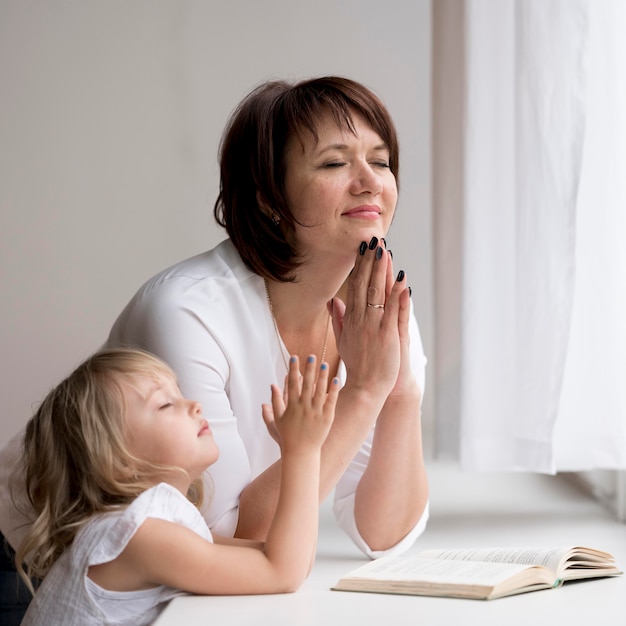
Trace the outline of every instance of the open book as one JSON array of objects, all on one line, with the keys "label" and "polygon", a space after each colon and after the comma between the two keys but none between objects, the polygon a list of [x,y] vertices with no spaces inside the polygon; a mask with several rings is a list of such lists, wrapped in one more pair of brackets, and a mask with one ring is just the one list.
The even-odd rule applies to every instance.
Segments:
[{"label": "open book", "polygon": [[609,553],[585,547],[537,548],[498,548],[427,550],[414,556],[392,557],[383,557],[358,568],[341,578],[332,590],[454,597],[478,599],[490,599],[542,589],[558,587],[565,581],[611,576],[622,574],[616,565],[614,557]]}]

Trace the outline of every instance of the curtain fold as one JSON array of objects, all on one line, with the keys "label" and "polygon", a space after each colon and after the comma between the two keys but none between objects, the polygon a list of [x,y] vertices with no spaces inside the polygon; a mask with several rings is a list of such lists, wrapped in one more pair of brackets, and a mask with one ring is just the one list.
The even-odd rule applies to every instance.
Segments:
[{"label": "curtain fold", "polygon": [[[461,136],[457,140],[462,159],[458,179],[460,201],[455,209],[446,205],[441,186],[456,183],[445,176],[435,184],[435,248],[450,250],[450,239],[459,243],[456,262],[435,256],[436,283],[445,282],[436,298],[436,315],[444,320],[438,331],[436,361],[447,365],[436,369],[438,392],[453,393],[447,381],[457,380],[458,403],[440,421],[439,450],[458,455],[464,468],[476,470],[522,470],[553,473],[559,470],[626,467],[626,254],[620,241],[626,233],[624,100],[626,51],[620,33],[626,32],[623,2],[594,3],[587,0],[466,0],[462,5],[463,38],[456,68],[464,83]],[[457,321],[445,306],[456,299],[445,294],[446,267],[456,273],[459,307]],[[456,377],[440,333],[459,333],[460,345]],[[435,38],[454,9],[446,2],[435,13]],[[438,140],[435,135],[435,168],[445,160],[437,158]],[[448,233],[443,225],[455,222],[458,228]],[[435,132],[446,123],[435,120]],[[438,145],[444,155],[451,147]]]}]

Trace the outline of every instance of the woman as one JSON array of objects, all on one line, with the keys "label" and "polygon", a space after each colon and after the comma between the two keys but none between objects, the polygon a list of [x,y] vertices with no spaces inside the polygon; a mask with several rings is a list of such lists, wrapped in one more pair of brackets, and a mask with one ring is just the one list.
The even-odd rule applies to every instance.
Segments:
[{"label": "woman", "polygon": [[264,539],[277,499],[280,471],[279,448],[266,431],[259,411],[270,385],[285,378],[289,354],[313,355],[328,362],[343,384],[332,429],[322,452],[320,501],[335,489],[334,510],[339,523],[364,552],[372,557],[408,548],[425,525],[427,514],[427,481],[423,461],[420,422],[420,406],[425,360],[416,323],[412,315],[406,275],[392,270],[392,259],[383,239],[393,218],[397,199],[398,143],[392,120],[378,98],[362,85],[344,78],[324,77],[293,85],[280,81],[265,83],[248,95],[233,114],[222,139],[220,189],[214,215],[230,237],[212,250],[176,265],[146,282],[114,324],[107,345],[137,345],[157,354],[172,366],[186,395],[197,398],[206,409],[222,457],[209,471],[215,494],[204,515],[214,532],[255,539]]},{"label": "woman", "polygon": [[[129,345],[144,348],[165,360],[176,373],[183,393],[198,400],[206,410],[221,455],[206,477],[211,498],[202,513],[214,534],[264,540],[277,503],[280,471],[280,450],[263,423],[272,417],[260,412],[272,384],[283,384],[290,354],[311,355],[329,363],[331,379],[337,374],[341,382],[335,420],[321,453],[320,501],[334,490],[334,511],[339,524],[367,556],[404,552],[424,529],[428,513],[428,487],[422,452],[420,410],[425,361],[417,324],[412,314],[409,289],[404,271],[395,272],[384,239],[392,220],[397,200],[398,142],[392,120],[379,99],[363,86],[346,78],[324,77],[292,85],[281,81],[265,83],[250,93],[233,114],[222,139],[220,192],[215,207],[215,216],[230,237],[212,250],[182,262],[150,279],[137,293],[114,324],[107,346]],[[7,472],[19,442],[18,437],[4,449],[0,463],[0,529],[14,547],[20,544],[23,520],[9,504]]]}]

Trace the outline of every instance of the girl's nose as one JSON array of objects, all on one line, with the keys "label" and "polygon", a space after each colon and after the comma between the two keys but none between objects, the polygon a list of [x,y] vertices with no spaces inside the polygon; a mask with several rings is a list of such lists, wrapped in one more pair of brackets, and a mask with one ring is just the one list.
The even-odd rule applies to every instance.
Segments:
[{"label": "girl's nose", "polygon": [[189,412],[191,416],[194,416],[201,415],[202,411],[201,405],[199,402],[195,401],[189,401]]}]

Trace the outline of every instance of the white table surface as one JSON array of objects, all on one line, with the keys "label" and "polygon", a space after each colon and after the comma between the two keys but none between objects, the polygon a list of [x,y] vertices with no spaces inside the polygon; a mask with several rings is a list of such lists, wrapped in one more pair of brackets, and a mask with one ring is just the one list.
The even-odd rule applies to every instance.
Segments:
[{"label": "white table surface", "polygon": [[[322,508],[317,560],[310,576],[297,593],[266,596],[183,596],[171,602],[154,625],[161,626],[225,625],[230,626],[270,625],[275,626],[390,625],[475,625],[538,626],[545,624],[576,626],[581,625],[626,626],[626,576],[569,583],[557,589],[541,591],[489,601],[343,592],[329,590],[342,575],[367,561],[335,525],[326,503]],[[585,497],[561,478],[521,475],[492,476],[459,474],[454,468],[438,467],[431,471],[431,518],[427,529],[411,553],[430,548],[488,546],[585,545],[613,552],[621,569],[626,569],[626,525],[619,523],[599,505]]]}]

